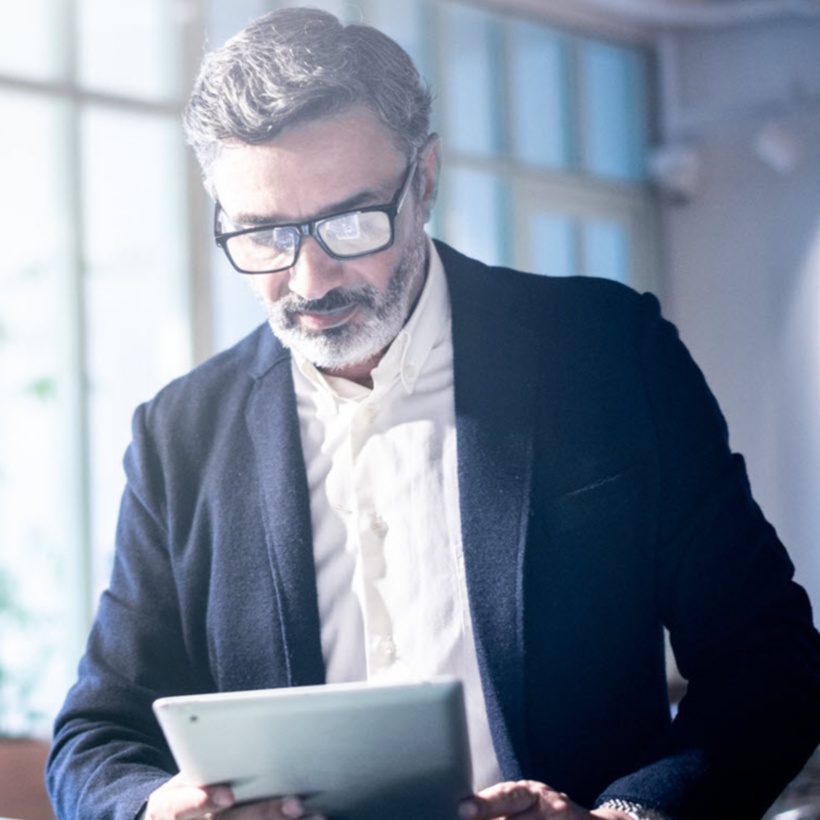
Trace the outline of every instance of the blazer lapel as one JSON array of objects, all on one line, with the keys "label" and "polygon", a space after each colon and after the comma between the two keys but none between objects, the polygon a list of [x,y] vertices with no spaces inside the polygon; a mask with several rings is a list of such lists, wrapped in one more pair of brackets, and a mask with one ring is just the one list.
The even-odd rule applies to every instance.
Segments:
[{"label": "blazer lapel", "polygon": [[[466,575],[479,665],[496,753],[505,777],[518,779],[525,768],[523,649],[523,560],[526,537],[533,456],[534,397],[521,387],[538,368],[537,334],[528,328],[499,320],[488,307],[493,299],[474,298],[475,273],[486,269],[446,248],[440,248],[449,282],[453,309],[454,368],[460,502]],[[281,350],[258,367],[256,386],[248,401],[247,422],[255,447],[271,564],[281,621],[290,685],[324,683],[307,480],[303,458],[289,356]]]},{"label": "blazer lapel", "polygon": [[[526,391],[527,378],[537,372],[538,348],[536,334],[527,327],[504,322],[487,307],[494,302],[475,298],[476,278],[465,259],[443,254],[450,284],[453,317],[454,369],[460,502],[465,566],[479,662],[496,753],[506,778],[518,778],[525,767],[523,648],[523,561],[527,530],[533,454],[534,391]],[[496,278],[495,287],[503,286]]]},{"label": "blazer lapel", "polygon": [[258,373],[255,387],[249,398],[246,416],[256,455],[262,506],[281,627],[288,681],[291,686],[324,683],[324,664],[321,650],[319,617],[313,555],[309,496],[289,356],[280,349],[278,358]]}]

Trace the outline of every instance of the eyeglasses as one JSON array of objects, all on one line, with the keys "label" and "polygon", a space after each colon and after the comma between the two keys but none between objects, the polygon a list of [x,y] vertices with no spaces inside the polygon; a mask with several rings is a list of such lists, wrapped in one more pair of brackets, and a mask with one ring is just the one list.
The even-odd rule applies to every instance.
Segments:
[{"label": "eyeglasses", "polygon": [[226,226],[234,227],[217,201],[214,218],[214,235],[216,244],[221,247],[236,270],[248,274],[274,273],[288,269],[296,263],[303,238],[311,235],[331,258],[343,260],[365,256],[389,248],[394,240],[394,222],[404,203],[417,165],[415,161],[410,163],[402,183],[389,204],[368,207],[327,216],[311,222],[301,223],[260,225],[238,230],[225,230]]}]

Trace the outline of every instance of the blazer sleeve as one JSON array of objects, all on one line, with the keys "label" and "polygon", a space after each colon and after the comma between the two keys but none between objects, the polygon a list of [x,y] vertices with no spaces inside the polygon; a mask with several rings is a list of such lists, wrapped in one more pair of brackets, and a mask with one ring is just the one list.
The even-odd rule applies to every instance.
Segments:
[{"label": "blazer sleeve", "polygon": [[659,612],[670,633],[676,660],[689,686],[671,727],[657,747],[647,753],[647,765],[609,785],[597,802],[618,797],[655,807],[680,820],[759,818],[820,742],[820,642],[806,594],[792,579],[793,567],[776,534],[752,498],[742,457],[730,453],[727,428],[713,396],[671,324],[662,319],[654,296],[642,298],[641,365],[660,463],[656,590]]},{"label": "blazer sleeve", "polygon": [[58,820],[133,820],[143,807],[148,795],[177,770],[150,709],[152,702],[158,695],[200,689],[203,681],[192,681],[189,652],[182,630],[164,520],[159,463],[146,428],[146,407],[141,407],[134,416],[133,441],[125,457],[127,483],[122,502],[117,535],[117,548],[110,586],[102,596],[77,679],[55,723],[54,741],[47,769],[47,783]]},{"label": "blazer sleeve", "polygon": [[[47,767],[47,784],[60,820],[134,820],[150,794],[178,770],[151,709],[155,698],[182,694],[267,688],[323,681],[323,671],[313,575],[310,545],[304,535],[310,523],[306,481],[294,466],[302,463],[288,358],[265,325],[237,344],[166,387],[134,413],[131,443],[125,457],[126,484],[120,511],[113,568],[108,588],[102,595],[77,679],[55,723],[54,743]],[[286,510],[276,488],[284,486],[295,499]],[[284,610],[294,626],[287,632]]]}]

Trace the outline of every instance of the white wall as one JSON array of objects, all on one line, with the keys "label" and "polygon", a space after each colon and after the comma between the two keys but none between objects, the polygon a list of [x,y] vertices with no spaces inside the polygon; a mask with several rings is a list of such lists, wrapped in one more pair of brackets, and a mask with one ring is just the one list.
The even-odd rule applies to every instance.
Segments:
[{"label": "white wall", "polygon": [[[815,622],[820,621],[820,458],[820,19],[768,22],[755,27],[676,33],[672,38],[671,82],[664,88],[668,139],[693,145],[700,160],[700,180],[688,204],[663,204],[664,257],[661,288],[666,314],[678,324],[682,336],[705,373],[729,421],[732,447],[746,456],[756,496],[788,547],[797,568],[797,578],[808,588],[815,610]],[[775,121],[784,126],[797,147],[797,167],[785,174],[764,163],[754,150],[755,138],[766,124]]]}]

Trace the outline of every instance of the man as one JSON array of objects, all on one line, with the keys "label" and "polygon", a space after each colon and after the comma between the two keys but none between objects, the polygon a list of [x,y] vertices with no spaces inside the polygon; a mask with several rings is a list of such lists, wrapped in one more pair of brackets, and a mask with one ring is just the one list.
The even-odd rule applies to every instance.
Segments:
[{"label": "man", "polygon": [[[197,788],[181,780],[150,711],[157,696],[356,680],[408,680],[449,672],[464,680],[477,794],[460,806],[463,818],[759,818],[820,741],[820,646],[805,593],[792,582],[792,565],[750,495],[742,460],[729,452],[724,422],[705,382],[653,299],[604,280],[556,280],[487,267],[427,238],[423,227],[435,199],[440,147],[429,131],[430,99],[405,53],[373,28],[348,26],[317,10],[288,9],[265,16],[205,60],[185,122],[215,204],[215,238],[264,305],[269,323],[165,390],[135,413],[114,570],[74,686],[57,721],[47,780],[59,818],[297,818],[305,811],[296,797],[236,807],[228,787]],[[674,721],[669,720],[662,625],[666,625],[689,688]]]}]

